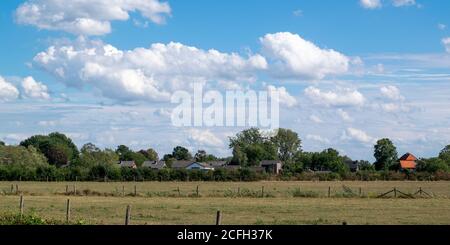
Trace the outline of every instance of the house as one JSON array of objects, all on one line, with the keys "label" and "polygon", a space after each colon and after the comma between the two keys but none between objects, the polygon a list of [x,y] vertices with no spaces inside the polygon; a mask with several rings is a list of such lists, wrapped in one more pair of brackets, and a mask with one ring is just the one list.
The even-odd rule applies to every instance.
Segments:
[{"label": "house", "polygon": [[345,160],[345,163],[348,167],[351,172],[355,172],[359,171],[359,166],[358,161],[347,160],[346,162]]},{"label": "house", "polygon": [[158,170],[162,169],[166,167],[166,165],[165,161],[159,160],[161,161],[144,161],[143,165],[142,166],[142,167],[146,167],[152,169]]},{"label": "house", "polygon": [[135,162],[136,161],[120,161],[120,167],[125,167],[135,169],[137,168],[137,166]]},{"label": "house", "polygon": [[175,169],[197,170],[204,170],[209,171],[209,170],[213,171],[215,168],[215,167],[207,163],[203,163],[194,161],[186,161],[182,160],[184,161],[176,161],[172,163],[172,168]]},{"label": "house", "polygon": [[282,162],[278,160],[264,160],[260,162],[260,166],[259,167],[263,168],[267,173],[276,174],[280,174],[282,170]]},{"label": "house", "polygon": [[211,162],[206,162],[206,164],[215,169],[218,168],[225,168],[227,165],[227,161],[209,161]]},{"label": "house", "polygon": [[194,161],[182,160],[179,160],[172,162],[171,167],[173,169],[186,169],[187,167],[193,163],[194,163]]},{"label": "house", "polygon": [[414,155],[410,153],[406,153],[399,159],[400,163],[400,169],[403,170],[415,170],[416,168],[416,161],[418,160]]}]

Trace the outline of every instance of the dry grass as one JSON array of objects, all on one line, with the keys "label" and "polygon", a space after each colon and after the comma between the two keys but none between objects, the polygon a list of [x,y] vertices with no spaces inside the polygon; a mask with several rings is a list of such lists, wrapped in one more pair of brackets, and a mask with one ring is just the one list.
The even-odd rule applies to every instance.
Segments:
[{"label": "dry grass", "polygon": [[[17,182],[25,197],[25,210],[47,218],[64,220],[65,215],[65,201],[70,197],[72,204],[72,216],[74,220],[84,220],[90,224],[123,224],[126,205],[132,204],[132,224],[213,224],[216,210],[220,209],[223,213],[223,224],[341,224],[344,220],[349,224],[450,224],[450,182],[255,182],[249,183],[181,182],[111,183],[77,183],[77,190],[89,190],[95,194],[87,196],[72,196],[68,197],[64,195],[66,185],[71,186],[75,183]],[[379,194],[395,187],[404,192],[414,193],[419,187],[435,195],[432,199],[410,199],[342,198],[326,198],[329,185],[332,190],[332,195],[341,192],[343,185],[351,187],[356,193],[361,186],[363,193]],[[6,194],[0,196],[0,213],[18,212],[18,196],[8,194],[12,182],[0,182],[0,191]],[[263,185],[266,193],[270,193],[269,198],[243,197],[239,198],[223,197],[226,192],[248,189],[258,193]],[[301,198],[292,196],[292,190],[297,189],[319,193],[319,198]],[[137,185],[138,197],[105,196],[101,194],[121,192],[124,185],[127,193],[134,193],[134,185]],[[185,196],[195,193],[198,185],[201,197],[197,198]],[[176,198],[179,187],[183,197]],[[154,195],[150,197],[145,193],[160,193],[160,196]],[[164,196],[163,193],[169,193],[174,197]]]}]

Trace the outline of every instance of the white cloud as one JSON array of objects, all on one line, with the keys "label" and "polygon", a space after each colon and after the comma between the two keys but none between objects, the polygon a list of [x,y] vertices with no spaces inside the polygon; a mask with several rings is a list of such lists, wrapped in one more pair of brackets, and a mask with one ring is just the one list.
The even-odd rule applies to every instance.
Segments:
[{"label": "white cloud", "polygon": [[397,7],[410,6],[416,5],[416,4],[415,0],[393,0],[392,2],[393,6]]},{"label": "white cloud", "polygon": [[273,60],[273,75],[281,77],[306,78],[317,79],[321,79],[328,75],[341,74],[348,71],[350,59],[344,55],[331,49],[322,49],[318,47],[313,43],[304,39],[298,35],[287,32],[279,32],[281,33],[267,34],[264,37],[260,38],[263,53]]},{"label": "white cloud", "polygon": [[344,133],[343,139],[347,139],[354,140],[364,143],[372,143],[376,140],[375,139],[362,130],[353,128],[347,128],[347,129]]},{"label": "white cloud", "polygon": [[298,104],[296,98],[289,94],[285,87],[277,87],[270,85],[266,87],[269,93],[278,92],[279,96],[279,101],[281,105],[284,105],[288,107],[292,107]]},{"label": "white cloud", "polygon": [[406,112],[410,111],[410,108],[402,103],[401,102],[399,103],[383,103],[380,105],[382,110],[386,112],[391,112],[389,113],[396,112]]},{"label": "white cloud", "polygon": [[39,126],[46,127],[52,127],[57,125],[57,122],[55,121],[39,121],[38,124]]},{"label": "white cloud", "polygon": [[310,86],[304,90],[305,95],[311,100],[315,103],[328,106],[361,106],[364,104],[365,100],[364,96],[360,92],[356,90],[348,89],[340,89],[336,91],[332,91],[324,92],[317,88]]},{"label": "white cloud", "polygon": [[300,9],[295,10],[293,11],[293,15],[298,17],[303,16],[303,11]]},{"label": "white cloud", "polygon": [[306,137],[308,140],[311,140],[323,143],[330,143],[330,140],[321,136],[317,135],[308,134]]},{"label": "white cloud", "polygon": [[34,78],[29,76],[29,77],[24,78],[21,85],[24,90],[24,94],[28,97],[34,99],[39,99],[46,100],[50,99],[50,95],[49,95],[47,86],[41,83],[42,82],[36,82]]},{"label": "white cloud", "polygon": [[222,53],[216,50],[204,50],[174,42],[166,44],[156,43],[147,48],[137,48],[133,50],[121,50],[100,41],[91,41],[84,38],[78,38],[77,41],[66,44],[60,44],[49,47],[47,51],[37,54],[34,58],[35,64],[54,75],[60,80],[71,86],[80,87],[88,85],[100,90],[105,97],[121,100],[142,100],[165,101],[169,99],[170,91],[187,88],[190,82],[201,82],[223,80],[251,80],[256,71],[267,69],[267,63],[265,58],[259,55],[253,55],[247,58],[241,56],[235,53]]},{"label": "white cloud", "polygon": [[19,90],[12,84],[8,82],[2,77],[0,75],[0,102],[4,102],[14,100],[18,98],[19,96]]},{"label": "white cloud", "polygon": [[337,110],[337,114],[341,117],[341,119],[348,122],[353,121],[353,120],[348,113],[340,108]]},{"label": "white cloud", "polygon": [[443,30],[445,30],[447,26],[445,24],[439,23],[438,25],[438,29]]},{"label": "white cloud", "polygon": [[447,52],[450,53],[450,37],[448,37],[443,39],[442,38],[442,43],[444,46]]},{"label": "white cloud", "polygon": [[53,0],[28,0],[17,8],[15,15],[18,23],[35,26],[40,29],[51,30],[59,30],[79,35],[103,35],[111,32],[111,21],[124,21],[129,19],[129,12],[139,12],[145,18],[155,23],[159,24],[164,23],[165,17],[171,13],[171,9],[168,3],[155,0],[73,0],[69,1]]},{"label": "white cloud", "polygon": [[404,98],[401,94],[399,89],[395,86],[389,85],[388,86],[384,86],[380,88],[380,91],[383,96],[391,100],[399,101],[404,100]]},{"label": "white cloud", "polygon": [[315,115],[311,115],[309,118],[310,120],[316,123],[323,123],[323,120],[317,116]]},{"label": "white cloud", "polygon": [[372,9],[381,8],[382,6],[382,4],[380,0],[360,0],[360,5],[364,8],[368,9]]},{"label": "white cloud", "polygon": [[189,136],[189,140],[194,142],[196,144],[202,146],[220,147],[224,146],[224,142],[217,136],[209,130],[192,129],[188,131]]}]

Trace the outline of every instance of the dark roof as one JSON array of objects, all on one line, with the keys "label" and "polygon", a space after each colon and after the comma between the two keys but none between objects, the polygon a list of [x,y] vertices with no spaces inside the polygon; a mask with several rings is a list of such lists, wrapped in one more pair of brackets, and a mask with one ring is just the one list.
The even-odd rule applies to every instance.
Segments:
[{"label": "dark roof", "polygon": [[165,167],[166,166],[165,161],[145,161],[142,166],[145,167],[151,168],[154,169],[161,169]]},{"label": "dark roof", "polygon": [[190,165],[196,161],[190,161],[182,160],[180,161],[174,161],[171,166],[173,167],[171,168],[179,169],[188,167]]},{"label": "dark roof", "polygon": [[281,163],[281,161],[277,160],[264,160],[260,162],[260,166],[266,166],[275,165],[279,163]]},{"label": "dark roof", "polygon": [[225,166],[227,162],[225,161],[209,161],[211,162],[206,162],[206,164],[212,167],[223,167]]},{"label": "dark roof", "polygon": [[121,161],[120,164],[121,167],[132,167],[136,166],[135,162],[133,161]]}]

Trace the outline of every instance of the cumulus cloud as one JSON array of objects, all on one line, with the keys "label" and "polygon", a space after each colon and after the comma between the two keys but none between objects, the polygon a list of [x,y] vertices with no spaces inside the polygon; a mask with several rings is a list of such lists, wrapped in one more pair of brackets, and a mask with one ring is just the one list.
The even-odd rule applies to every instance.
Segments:
[{"label": "cumulus cloud", "polygon": [[442,43],[444,46],[446,50],[446,52],[450,53],[450,37],[449,37],[442,39]]},{"label": "cumulus cloud", "polygon": [[166,2],[161,2],[157,0],[73,0],[69,1],[51,0],[28,0],[17,8],[15,14],[17,22],[22,24],[35,26],[40,29],[51,30],[59,30],[79,35],[103,35],[111,32],[111,21],[124,21],[129,19],[129,12],[139,12],[143,18],[147,19],[157,24],[164,23],[165,17],[171,13],[170,5]]},{"label": "cumulus cloud", "polygon": [[331,49],[321,49],[313,43],[302,38],[299,35],[287,32],[279,32],[281,33],[268,34],[261,38],[260,38],[263,54],[270,58],[273,63],[273,74],[280,77],[304,78],[313,79],[321,79],[328,75],[341,74],[348,71],[350,59],[344,55]]},{"label": "cumulus cloud", "polygon": [[270,85],[266,87],[269,93],[277,92],[279,95],[279,103],[288,107],[292,107],[298,104],[296,98],[289,94],[285,87],[277,87]]},{"label": "cumulus cloud", "polygon": [[8,82],[2,77],[0,75],[0,102],[4,102],[14,100],[18,98],[19,96],[19,90],[12,84]]},{"label": "cumulus cloud", "polygon": [[98,41],[93,41],[83,38],[79,38],[75,41],[64,44],[57,44],[38,54],[33,58],[36,65],[51,73],[60,80],[71,86],[82,87],[87,85],[92,86],[102,92],[105,97],[124,100],[142,100],[165,101],[169,99],[170,91],[186,88],[190,82],[203,82],[213,80],[251,80],[256,71],[267,69],[267,63],[265,58],[259,55],[253,55],[246,58],[234,53],[222,53],[214,49],[204,50],[174,42],[166,44],[156,43],[147,48],[137,48],[133,50],[120,50],[111,45]]},{"label": "cumulus cloud", "polygon": [[221,147],[225,144],[224,143],[221,139],[209,130],[192,129],[188,131],[189,136],[189,140],[198,145],[203,146],[217,147]]},{"label": "cumulus cloud", "polygon": [[393,0],[392,2],[393,6],[398,7],[409,6],[416,5],[416,4],[415,0]]},{"label": "cumulus cloud", "polygon": [[381,8],[382,6],[382,4],[380,0],[360,0],[360,5],[364,8],[368,9],[372,9]]},{"label": "cumulus cloud", "polygon": [[311,115],[309,118],[312,122],[317,123],[323,123],[323,120],[317,116],[315,115]]},{"label": "cumulus cloud", "polygon": [[348,113],[340,108],[337,110],[337,114],[341,117],[341,119],[348,122],[353,121],[353,120]]},{"label": "cumulus cloud", "polygon": [[330,143],[330,140],[321,136],[317,135],[308,134],[306,137],[308,140],[318,141],[316,142],[325,143]]},{"label": "cumulus cloud", "polygon": [[329,106],[361,106],[365,103],[365,98],[359,91],[350,89],[339,89],[336,91],[330,91],[324,92],[317,88],[310,86],[304,90],[305,95],[312,101],[316,104],[324,105]]},{"label": "cumulus cloud", "polygon": [[22,84],[21,84],[24,91],[25,96],[29,98],[46,100],[50,99],[50,95],[49,95],[47,86],[41,83],[42,82],[38,82],[32,77],[30,76],[23,79]]},{"label": "cumulus cloud", "polygon": [[354,128],[346,128],[348,129],[344,132],[343,139],[355,140],[364,143],[372,143],[376,140],[375,139],[362,130]]},{"label": "cumulus cloud", "polygon": [[383,96],[391,100],[399,101],[404,100],[404,98],[401,94],[399,89],[395,86],[389,85],[388,86],[384,86],[380,88],[380,91]]}]

